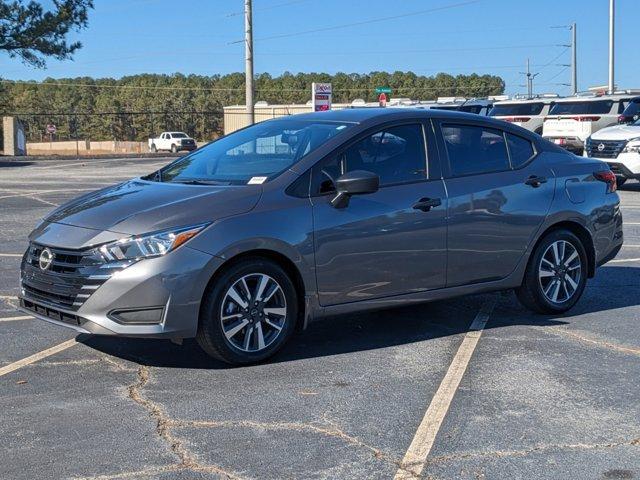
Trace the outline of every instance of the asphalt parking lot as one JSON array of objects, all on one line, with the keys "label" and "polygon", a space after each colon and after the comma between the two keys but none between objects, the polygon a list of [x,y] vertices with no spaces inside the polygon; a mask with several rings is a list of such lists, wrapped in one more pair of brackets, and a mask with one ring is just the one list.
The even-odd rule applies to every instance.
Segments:
[{"label": "asphalt parking lot", "polygon": [[[625,221],[625,246],[615,260],[599,270],[576,307],[567,315],[553,318],[533,315],[520,306],[511,292],[467,297],[410,308],[328,319],[297,335],[270,363],[233,369],[207,358],[191,340],[180,346],[164,341],[75,336],[73,332],[31,318],[15,309],[20,261],[30,229],[53,207],[83,193],[153,170],[169,160],[155,159],[0,162],[0,478],[183,479],[210,478],[265,479],[307,478],[560,479],[640,479],[640,183],[630,181],[620,193]],[[426,463],[407,466],[406,453],[424,454],[428,444]]]}]

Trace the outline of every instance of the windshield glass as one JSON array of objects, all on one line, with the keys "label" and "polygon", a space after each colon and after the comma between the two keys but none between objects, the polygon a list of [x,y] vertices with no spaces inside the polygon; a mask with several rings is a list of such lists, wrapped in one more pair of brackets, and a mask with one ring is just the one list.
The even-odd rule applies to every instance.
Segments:
[{"label": "windshield glass", "polygon": [[632,116],[637,115],[640,111],[640,99],[636,100],[631,101],[629,104],[626,108],[623,113],[623,115],[628,116]]},{"label": "windshield glass", "polygon": [[346,130],[351,125],[334,122],[317,122],[298,120],[289,118],[269,121],[257,124],[224,137],[193,153],[174,162],[160,171],[161,181],[168,182],[238,184],[262,183],[276,176],[293,165],[306,155],[336,135]]},{"label": "windshield glass", "polygon": [[599,101],[588,101],[566,102],[562,102],[554,103],[549,112],[550,115],[559,115],[568,114],[572,115],[591,114],[608,114],[611,110],[613,104],[613,100],[601,100]]},{"label": "windshield glass", "polygon": [[491,116],[524,116],[539,115],[542,111],[544,107],[544,103],[511,103],[513,104],[494,105],[489,114]]}]

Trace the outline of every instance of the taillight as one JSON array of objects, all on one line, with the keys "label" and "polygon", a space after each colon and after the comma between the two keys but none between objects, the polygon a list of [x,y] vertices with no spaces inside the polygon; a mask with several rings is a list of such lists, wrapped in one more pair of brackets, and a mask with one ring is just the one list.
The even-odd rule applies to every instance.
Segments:
[{"label": "taillight", "polygon": [[625,116],[623,115],[619,115],[618,118],[618,123],[625,123]]},{"label": "taillight", "polygon": [[617,189],[617,183],[615,174],[609,170],[604,171],[594,172],[594,177],[598,180],[607,183],[607,193],[614,193]]}]

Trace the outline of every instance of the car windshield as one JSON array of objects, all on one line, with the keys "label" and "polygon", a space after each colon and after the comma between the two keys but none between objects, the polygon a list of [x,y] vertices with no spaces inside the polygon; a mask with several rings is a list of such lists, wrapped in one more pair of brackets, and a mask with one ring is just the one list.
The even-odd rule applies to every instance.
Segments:
[{"label": "car windshield", "polygon": [[637,115],[640,111],[640,99],[638,100],[634,100],[628,104],[628,105],[625,110],[624,109],[623,115],[628,116],[632,116]]},{"label": "car windshield", "polygon": [[494,105],[489,114],[491,116],[524,116],[539,115],[542,111],[544,107],[544,103],[512,103],[510,104]]},{"label": "car windshield", "polygon": [[351,125],[342,123],[297,120],[289,118],[269,121],[257,124],[224,137],[193,153],[174,162],[160,171],[159,178],[162,182],[220,184],[259,184],[275,177],[336,135],[346,130]]},{"label": "car windshield", "polygon": [[592,114],[606,114],[610,113],[613,102],[612,100],[600,100],[598,101],[587,101],[565,102],[558,102],[554,103],[549,112],[550,115],[560,115],[567,114],[571,115]]}]

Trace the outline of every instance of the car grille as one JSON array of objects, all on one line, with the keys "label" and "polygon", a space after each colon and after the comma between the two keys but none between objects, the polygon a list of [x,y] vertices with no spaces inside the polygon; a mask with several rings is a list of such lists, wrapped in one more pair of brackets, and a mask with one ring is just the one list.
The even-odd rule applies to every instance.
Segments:
[{"label": "car grille", "polygon": [[37,244],[31,244],[24,256],[21,267],[21,284],[24,296],[33,301],[62,309],[75,311],[109,278],[114,271],[99,268],[105,264],[100,259],[95,250],[75,251],[48,247],[53,256],[50,266],[44,270],[40,266],[40,256],[45,247]]},{"label": "car grille", "polygon": [[[626,140],[617,141],[601,140],[587,140],[585,147],[589,157],[602,158],[608,158],[615,159],[620,154],[627,144]],[[605,146],[600,150],[600,145]]]},{"label": "car grille", "polygon": [[37,304],[31,301],[25,299],[21,299],[20,304],[23,308],[51,319],[76,326],[80,326],[86,323],[87,320],[76,315],[67,313],[59,310]]}]

